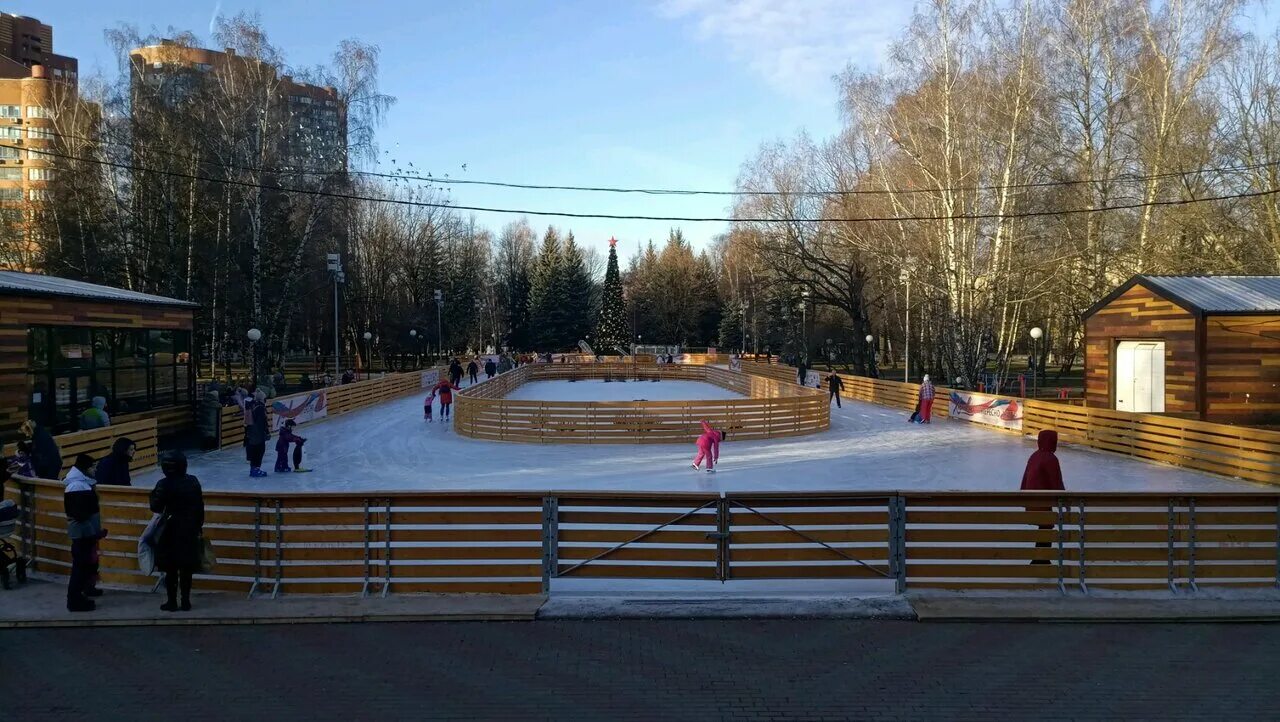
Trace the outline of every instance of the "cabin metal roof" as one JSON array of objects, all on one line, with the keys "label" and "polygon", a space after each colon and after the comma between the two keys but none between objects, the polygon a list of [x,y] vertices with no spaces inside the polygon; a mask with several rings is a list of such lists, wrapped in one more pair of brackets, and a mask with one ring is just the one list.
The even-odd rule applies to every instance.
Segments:
[{"label": "cabin metal roof", "polygon": [[74,298],[95,301],[189,308],[199,308],[198,304],[187,301],[52,276],[12,271],[0,271],[0,294],[14,296],[36,296]]}]

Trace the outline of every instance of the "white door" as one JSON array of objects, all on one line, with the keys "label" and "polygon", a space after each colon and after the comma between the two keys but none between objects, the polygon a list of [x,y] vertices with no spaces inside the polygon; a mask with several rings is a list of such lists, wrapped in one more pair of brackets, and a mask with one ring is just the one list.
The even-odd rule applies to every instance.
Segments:
[{"label": "white door", "polygon": [[1115,406],[1116,410],[1143,413],[1162,413],[1164,409],[1164,342],[1152,341],[1126,341],[1118,343],[1115,360],[1115,379],[1116,399]]}]

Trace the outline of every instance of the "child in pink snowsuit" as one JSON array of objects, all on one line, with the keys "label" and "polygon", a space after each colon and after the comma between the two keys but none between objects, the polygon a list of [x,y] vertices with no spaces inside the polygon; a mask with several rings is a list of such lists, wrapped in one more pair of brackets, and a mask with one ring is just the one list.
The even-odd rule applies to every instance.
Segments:
[{"label": "child in pink snowsuit", "polygon": [[703,431],[696,441],[698,451],[692,465],[695,470],[699,469],[704,457],[707,461],[707,472],[713,472],[715,463],[718,459],[720,442],[725,438],[724,432],[715,429],[705,420],[700,421]]}]

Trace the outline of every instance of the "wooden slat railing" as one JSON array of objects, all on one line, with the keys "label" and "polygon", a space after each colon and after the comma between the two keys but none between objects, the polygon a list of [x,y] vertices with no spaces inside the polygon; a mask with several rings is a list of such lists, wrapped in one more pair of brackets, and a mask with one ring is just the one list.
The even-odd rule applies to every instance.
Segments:
[{"label": "wooden slat railing", "polygon": [[[208,491],[205,532],[220,560],[212,573],[198,577],[197,587],[253,593],[543,592],[558,578],[728,580],[842,579],[901,591],[916,588],[1055,590],[1084,593],[1094,589],[1188,589],[1280,585],[1280,493],[1183,493],[785,492],[766,493],[416,492],[269,495]],[[24,507],[16,544],[33,558],[37,573],[66,575],[70,561],[60,482],[21,479],[6,486],[5,496]],[[104,525],[112,532],[102,545],[102,575],[106,583],[146,588],[154,583],[136,569],[136,539],[151,516],[145,488],[100,488]]]},{"label": "wooden slat railing", "polygon": [[[72,467],[78,454],[85,453],[97,460],[107,456],[117,438],[127,437],[137,446],[130,467],[132,472],[152,468],[157,462],[157,425],[154,417],[139,420],[114,423],[109,427],[69,433],[55,436],[54,440],[58,444],[63,461],[62,475],[66,474]],[[16,453],[16,442],[4,446],[3,454],[8,457]]]},{"label": "wooden slat railing", "polygon": [[[716,367],[696,365],[591,364],[530,364],[460,392],[455,403],[454,429],[458,434],[475,439],[535,443],[685,443],[699,436],[703,419],[728,433],[730,441],[766,439],[814,433],[829,428],[829,405],[822,392]],[[627,402],[523,401],[504,398],[522,383],[547,380],[633,379],[686,380],[710,383],[743,395],[741,399],[694,401],[633,401]]]}]

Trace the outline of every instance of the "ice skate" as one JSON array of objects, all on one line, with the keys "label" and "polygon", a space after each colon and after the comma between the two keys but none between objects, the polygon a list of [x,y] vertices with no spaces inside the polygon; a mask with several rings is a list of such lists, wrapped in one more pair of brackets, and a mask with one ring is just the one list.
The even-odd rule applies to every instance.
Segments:
[{"label": "ice skate", "polygon": [[707,468],[706,471],[706,473],[712,474],[710,473],[716,473],[716,470],[712,468]]}]

